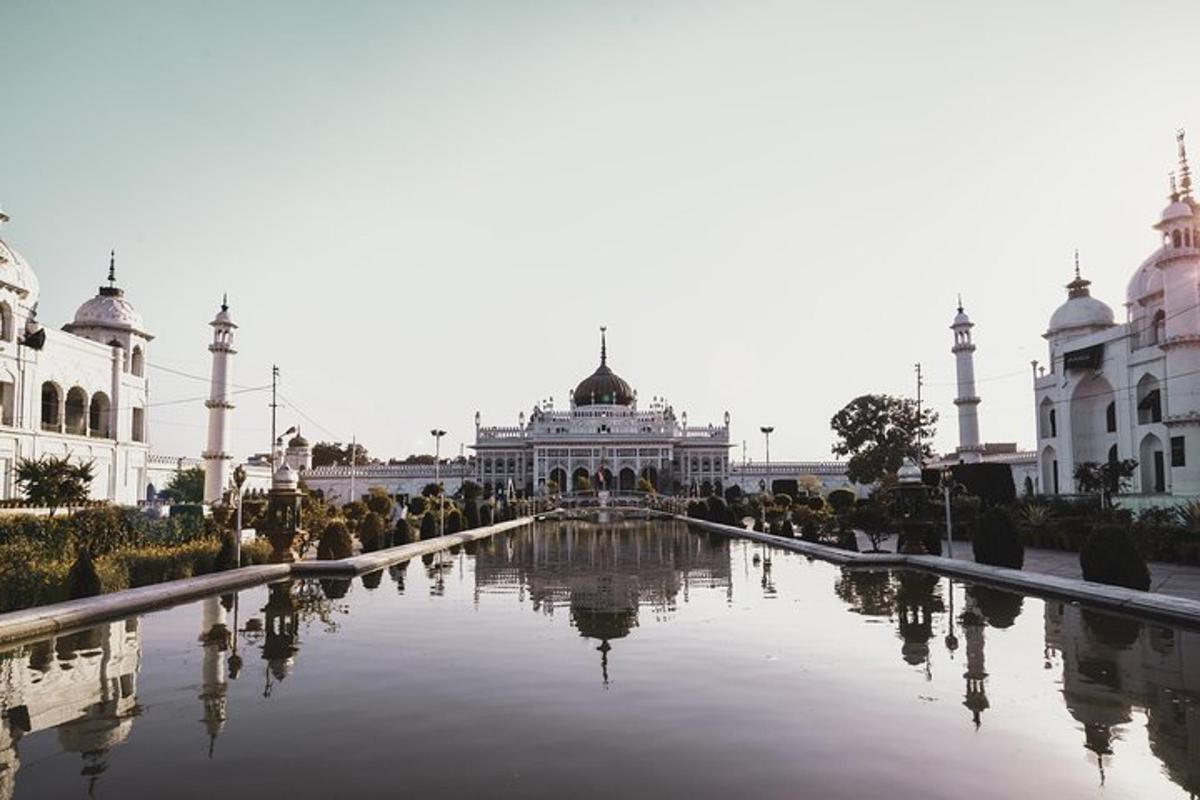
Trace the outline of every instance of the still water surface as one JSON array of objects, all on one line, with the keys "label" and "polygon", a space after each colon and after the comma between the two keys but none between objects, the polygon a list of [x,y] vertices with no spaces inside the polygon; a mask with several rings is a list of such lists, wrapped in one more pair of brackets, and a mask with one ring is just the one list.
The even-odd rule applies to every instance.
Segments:
[{"label": "still water surface", "polygon": [[279,583],[116,623],[0,654],[0,798],[212,798],[523,797],[956,798],[1185,798],[1200,790],[1200,633],[1127,620],[912,572],[856,572],[748,542],[709,538],[674,522],[609,527],[548,523],[464,550],[348,581]]}]

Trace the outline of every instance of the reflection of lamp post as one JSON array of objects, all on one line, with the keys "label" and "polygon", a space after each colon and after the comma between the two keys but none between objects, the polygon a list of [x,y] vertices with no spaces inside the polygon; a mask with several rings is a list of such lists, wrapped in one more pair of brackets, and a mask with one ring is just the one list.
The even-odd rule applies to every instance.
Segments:
[{"label": "reflection of lamp post", "polygon": [[235,560],[235,567],[240,567],[240,561],[243,518],[243,489],[247,476],[243,465],[239,464],[233,471],[233,481],[236,488],[237,500],[237,511],[234,548]]},{"label": "reflection of lamp post", "polygon": [[438,497],[439,507],[439,536],[444,536],[444,498],[442,495],[440,477],[440,439],[446,434],[445,430],[434,428],[429,432],[435,439],[435,483],[439,489]]}]

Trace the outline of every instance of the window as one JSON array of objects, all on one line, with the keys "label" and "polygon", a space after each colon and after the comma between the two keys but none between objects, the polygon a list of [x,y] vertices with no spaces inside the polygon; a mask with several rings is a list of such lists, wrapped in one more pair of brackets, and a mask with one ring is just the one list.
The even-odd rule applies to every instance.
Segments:
[{"label": "window", "polygon": [[1171,460],[1171,467],[1181,467],[1186,466],[1185,436],[1176,436],[1170,438]]},{"label": "window", "polygon": [[11,308],[7,302],[0,302],[0,338],[4,341],[12,341],[14,332],[13,323],[13,317]]},{"label": "window", "polygon": [[43,429],[49,431],[61,431],[60,405],[60,392],[58,386],[51,382],[45,382],[42,386],[41,419]]},{"label": "window", "polygon": [[106,395],[102,392],[97,392],[91,399],[89,407],[89,431],[91,436],[98,438],[111,438],[110,421],[110,403]]},{"label": "window", "polygon": [[1056,411],[1054,408],[1049,411],[1049,421],[1050,437],[1052,438],[1057,436]]},{"label": "window", "polygon": [[145,442],[145,410],[142,408],[132,408],[132,440],[136,442]]},{"label": "window", "polygon": [[1161,422],[1162,415],[1161,406],[1161,394],[1159,389],[1151,389],[1138,404],[1138,411],[1139,423],[1143,424],[1156,423]]},{"label": "window", "polygon": [[140,377],[144,375],[144,367],[145,365],[144,354],[140,346],[134,346],[131,356],[131,371],[134,376]]},{"label": "window", "polygon": [[1117,430],[1116,411],[1115,402],[1116,401],[1109,403],[1106,409],[1106,431],[1109,433],[1115,433]]}]

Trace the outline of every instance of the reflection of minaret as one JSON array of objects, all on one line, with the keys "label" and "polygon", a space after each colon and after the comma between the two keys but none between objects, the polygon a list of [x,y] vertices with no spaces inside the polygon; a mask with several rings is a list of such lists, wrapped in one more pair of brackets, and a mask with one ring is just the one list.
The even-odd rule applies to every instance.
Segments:
[{"label": "reflection of minaret", "polygon": [[986,679],[987,675],[984,658],[985,638],[984,632],[985,622],[977,607],[974,595],[967,593],[966,607],[960,619],[963,629],[966,642],[967,667],[964,677],[967,683],[964,704],[971,711],[976,730],[981,726],[981,715],[990,705],[986,695]]},{"label": "reflection of minaret", "polygon": [[227,697],[226,664],[223,654],[230,642],[230,632],[226,624],[226,614],[219,598],[214,596],[202,601],[202,622],[200,638],[203,647],[202,668],[202,690],[200,696],[204,710],[203,720],[209,739],[209,755],[211,759],[216,738],[222,729],[227,716]]}]

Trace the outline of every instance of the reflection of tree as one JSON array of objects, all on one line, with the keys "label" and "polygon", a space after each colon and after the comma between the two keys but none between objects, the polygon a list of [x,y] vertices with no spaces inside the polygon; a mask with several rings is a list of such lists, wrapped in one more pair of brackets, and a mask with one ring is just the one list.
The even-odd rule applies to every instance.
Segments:
[{"label": "reflection of tree", "polygon": [[1023,595],[982,585],[968,585],[966,591],[969,599],[973,601],[975,607],[986,623],[994,628],[1005,629],[1013,626],[1023,607]]},{"label": "reflection of tree", "polygon": [[884,570],[865,570],[842,567],[840,577],[835,583],[835,594],[847,604],[852,612],[873,617],[891,617],[895,604],[895,592],[891,572]]},{"label": "reflection of tree", "polygon": [[396,585],[398,594],[404,594],[406,576],[408,568],[410,562],[407,561],[392,565],[388,569],[388,575]]}]

